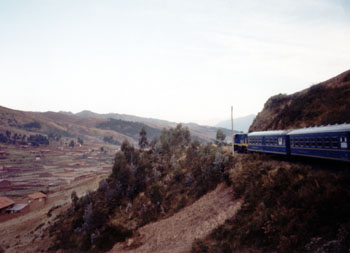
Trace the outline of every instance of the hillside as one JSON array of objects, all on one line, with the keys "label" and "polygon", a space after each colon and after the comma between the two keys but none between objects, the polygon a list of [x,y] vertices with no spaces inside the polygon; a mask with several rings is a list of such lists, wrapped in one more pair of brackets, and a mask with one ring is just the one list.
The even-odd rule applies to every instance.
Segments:
[{"label": "hillside", "polygon": [[125,114],[112,113],[104,114],[99,114],[91,111],[85,110],[80,112],[75,114],[75,115],[80,117],[83,118],[91,118],[114,119],[127,121],[136,122],[140,122],[157,126],[168,127],[172,127],[176,126],[176,123],[152,118],[148,118],[136,116]]},{"label": "hillside", "polygon": [[[101,182],[97,191],[88,193],[79,200],[73,193],[72,198],[73,205],[64,213],[58,219],[50,228],[50,234],[53,243],[50,250],[79,251],[86,251],[99,252],[109,250],[118,242],[122,242],[133,234],[138,229],[149,223],[173,216],[177,212],[190,205],[210,191],[215,189],[217,185],[227,179],[227,173],[232,165],[232,158],[229,152],[210,144],[201,144],[197,141],[191,141],[191,137],[188,129],[178,125],[178,127],[163,131],[159,139],[148,151],[137,150],[128,143],[123,143],[121,151],[116,154],[114,167],[111,175],[105,180]],[[231,217],[237,208],[231,207],[226,202],[235,203],[230,201],[231,189],[226,189],[217,196],[225,197],[226,201],[217,200],[213,202],[221,205],[227,212],[227,217]],[[210,211],[212,205],[202,205],[200,201],[196,206],[204,208],[208,211],[202,211],[202,216],[207,215],[209,211],[221,220],[217,225],[222,224],[226,218],[220,218],[222,211]],[[215,218],[213,223],[203,236],[207,235],[215,226]],[[173,217],[170,221],[175,225],[176,221]],[[190,248],[193,238],[186,247]],[[167,237],[164,233],[163,244]],[[192,219],[197,219],[196,215],[192,215]],[[158,228],[151,227],[152,232]],[[179,214],[181,219],[186,215]],[[187,223],[181,228],[186,229]],[[199,214],[197,207],[195,212]]]},{"label": "hillside", "polygon": [[108,120],[102,119],[83,119],[76,116],[53,112],[37,113],[39,112],[27,112],[9,109],[10,108],[0,107],[0,133],[4,134],[7,130],[13,134],[29,136],[39,134],[46,136],[59,136],[67,139],[81,137],[86,141],[102,143],[105,136],[111,136],[120,143],[126,139],[132,142],[137,142],[133,138],[122,133],[97,128],[97,125]]},{"label": "hillside", "polygon": [[[99,114],[87,111],[84,111],[76,114],[64,112],[29,112],[14,110],[0,106],[0,133],[5,134],[7,130],[13,134],[30,136],[31,135],[39,134],[47,136],[51,135],[60,136],[68,139],[70,138],[74,139],[80,137],[87,141],[101,143],[107,142],[111,144],[116,144],[120,145],[125,139],[132,143],[137,144],[140,130],[145,127],[149,140],[159,137],[163,128],[168,128],[177,124],[175,123],[162,120],[144,118],[135,116],[119,114]],[[193,137],[203,142],[209,142],[214,140],[216,136],[216,132],[218,128],[198,125],[196,124],[183,124],[188,127]],[[222,129],[228,138],[232,134],[228,129]]]},{"label": "hillside", "polygon": [[[107,119],[120,120],[137,123],[142,123],[152,128],[156,128],[160,129],[165,128],[174,127],[179,123],[156,119],[152,118],[148,118],[130,115],[124,114],[111,113],[107,114],[100,114],[89,111],[83,111],[75,114],[75,115],[84,118],[92,118]],[[194,123],[182,123],[182,125],[188,127],[192,135],[198,138],[203,141],[213,141],[216,137],[216,133],[218,128],[222,128],[223,132],[227,135],[227,141],[229,141],[231,134],[232,134],[230,128],[226,128],[221,126],[213,127],[205,126]]]},{"label": "hillside", "polygon": [[317,125],[338,124],[350,122],[350,70],[341,74],[324,82],[314,85],[309,88],[291,95],[281,94],[271,97],[265,104],[263,109],[257,116],[249,129],[250,132],[257,131],[284,129],[290,129],[308,127]]}]

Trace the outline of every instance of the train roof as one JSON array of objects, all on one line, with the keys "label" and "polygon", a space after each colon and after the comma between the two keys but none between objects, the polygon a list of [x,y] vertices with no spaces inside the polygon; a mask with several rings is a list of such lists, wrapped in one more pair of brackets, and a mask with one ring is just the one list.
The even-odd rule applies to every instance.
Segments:
[{"label": "train roof", "polygon": [[236,136],[241,135],[247,135],[249,133],[235,133],[234,135]]},{"label": "train roof", "polygon": [[317,133],[325,133],[346,132],[350,132],[350,124],[339,124],[341,125],[335,124],[337,125],[331,125],[314,127],[304,128],[300,129],[292,130],[287,134],[289,135],[310,134]]},{"label": "train roof", "polygon": [[281,135],[285,135],[290,131],[288,130],[273,130],[271,131],[261,131],[249,133],[248,136],[266,136]]}]

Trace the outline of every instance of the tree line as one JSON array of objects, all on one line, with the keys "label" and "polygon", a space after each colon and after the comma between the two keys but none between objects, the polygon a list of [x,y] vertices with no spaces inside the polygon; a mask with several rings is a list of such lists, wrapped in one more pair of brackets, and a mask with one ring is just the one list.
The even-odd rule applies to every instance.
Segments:
[{"label": "tree line", "polygon": [[29,144],[33,146],[45,145],[49,145],[49,140],[47,136],[42,135],[38,134],[34,135],[30,135],[28,136],[24,134],[13,133],[13,134],[8,130],[7,129],[5,133],[0,133],[0,143],[16,145],[16,144],[21,145],[27,145]]}]

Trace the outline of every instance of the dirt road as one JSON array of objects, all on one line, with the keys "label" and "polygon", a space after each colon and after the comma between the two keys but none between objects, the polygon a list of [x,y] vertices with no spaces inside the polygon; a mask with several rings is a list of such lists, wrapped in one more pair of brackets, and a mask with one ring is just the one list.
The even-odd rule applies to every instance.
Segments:
[{"label": "dirt road", "polygon": [[190,252],[194,240],[206,237],[211,231],[223,223],[229,218],[233,217],[241,207],[242,201],[233,199],[233,194],[232,187],[228,187],[221,183],[215,190],[207,194],[191,205],[170,217],[160,221],[146,225],[138,230],[135,236],[129,239],[125,242],[116,244],[110,252],[139,253],[156,252],[163,253]]}]

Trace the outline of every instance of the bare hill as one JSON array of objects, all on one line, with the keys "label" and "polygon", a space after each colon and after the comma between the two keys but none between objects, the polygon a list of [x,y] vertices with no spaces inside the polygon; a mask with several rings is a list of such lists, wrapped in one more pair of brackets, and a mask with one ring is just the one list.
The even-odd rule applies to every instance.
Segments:
[{"label": "bare hill", "polygon": [[317,125],[338,124],[344,123],[350,121],[350,70],[341,74],[324,82],[314,85],[309,88],[291,95],[281,94],[271,97],[265,104],[263,110],[258,114],[250,128],[249,131],[258,131],[284,129],[288,129],[308,127]]}]

